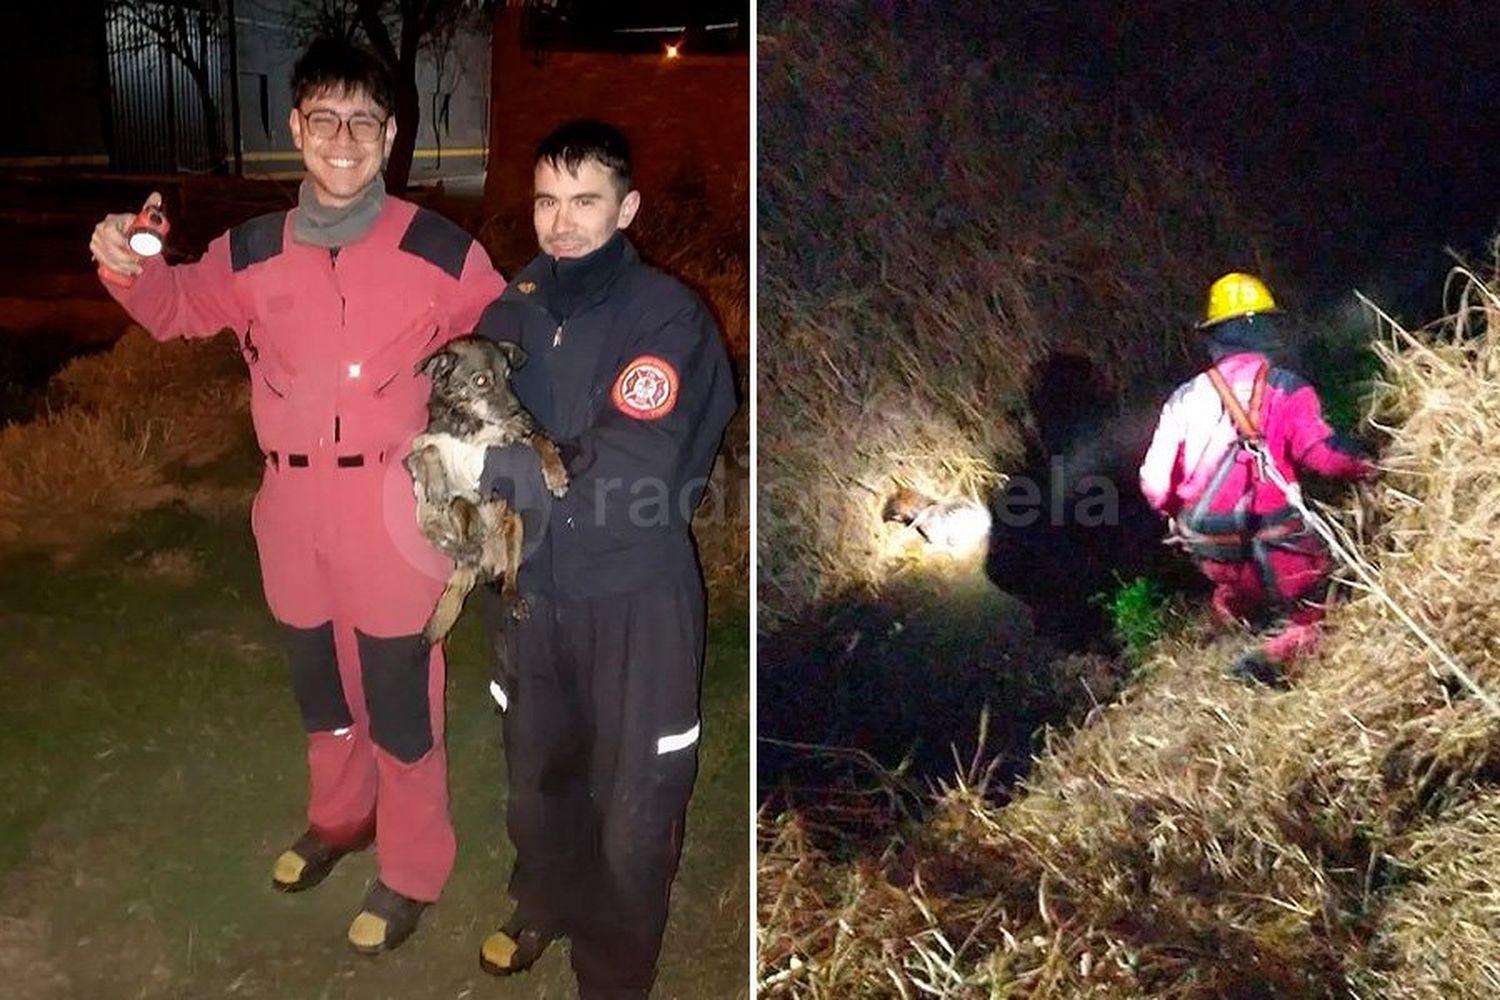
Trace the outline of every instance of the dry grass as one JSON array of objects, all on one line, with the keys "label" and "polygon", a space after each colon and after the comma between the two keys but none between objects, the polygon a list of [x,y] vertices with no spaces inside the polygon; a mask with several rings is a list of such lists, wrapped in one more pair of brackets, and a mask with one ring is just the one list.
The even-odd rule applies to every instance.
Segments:
[{"label": "dry grass", "polygon": [[[1377,600],[1365,594],[1332,614],[1330,640],[1285,694],[1251,690],[1219,678],[1232,647],[1177,639],[1159,648],[1143,679],[1069,735],[1053,739],[1010,804],[997,808],[973,774],[939,796],[931,819],[904,827],[883,848],[810,841],[798,816],[765,817],[761,825],[760,978],[767,997],[1141,997],[1201,1000],[1224,997],[1488,997],[1497,994],[1495,863],[1500,846],[1500,804],[1489,784],[1500,772],[1500,732],[1480,704],[1434,676],[1429,655]],[[1500,432],[1500,301],[1475,292],[1470,336],[1451,320],[1408,342],[1403,334],[1381,349],[1386,369],[1372,415],[1389,432],[1376,524],[1363,543],[1387,589],[1492,692],[1500,691],[1500,552],[1493,544],[1500,498],[1492,446]]]},{"label": "dry grass", "polygon": [[1488,789],[1430,825],[1419,825],[1399,846],[1408,883],[1394,890],[1384,905],[1376,934],[1370,945],[1371,962],[1354,976],[1360,996],[1399,1000],[1448,1000],[1455,996],[1500,996],[1500,925],[1494,917],[1500,910],[1500,794]]},{"label": "dry grass", "polygon": [[241,364],[227,341],[159,344],[135,327],[108,352],[72,360],[53,380],[54,407],[35,421],[0,428],[0,552],[35,548],[70,557],[123,524],[135,513],[174,499],[192,500],[204,490],[186,490],[170,482],[169,469],[209,464],[225,454],[248,430],[248,391]]},{"label": "dry grass", "polygon": [[759,566],[761,626],[777,627],[829,593],[873,592],[892,567],[880,544],[879,496],[898,481],[942,499],[988,495],[1021,456],[1028,421],[1030,368],[1051,351],[1071,351],[1092,358],[1122,397],[1152,388],[1183,353],[1188,316],[1222,261],[1254,261],[1255,230],[1230,205],[1217,178],[1190,158],[1172,152],[1150,121],[1116,122],[1082,96],[1036,80],[1022,80],[1004,59],[978,59],[943,40],[899,34],[849,3],[820,7],[817,28],[771,17],[761,27],[775,42],[760,52],[759,478],[761,485]]}]

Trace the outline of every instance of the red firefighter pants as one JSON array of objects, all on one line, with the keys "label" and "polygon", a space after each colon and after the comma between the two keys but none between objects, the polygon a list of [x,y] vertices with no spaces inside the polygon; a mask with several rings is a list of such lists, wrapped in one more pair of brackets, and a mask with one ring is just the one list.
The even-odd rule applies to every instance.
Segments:
[{"label": "red firefighter pants", "polygon": [[1258,552],[1254,560],[1232,562],[1198,561],[1199,570],[1215,585],[1211,603],[1218,617],[1227,623],[1253,619],[1266,613],[1282,615],[1286,619],[1265,639],[1264,650],[1271,659],[1286,665],[1316,648],[1321,638],[1321,625],[1325,612],[1321,603],[1331,565],[1327,552],[1317,543],[1303,538],[1295,547],[1279,548],[1269,547]]},{"label": "red firefighter pants", "polygon": [[358,466],[339,466],[333,456],[281,456],[269,463],[251,515],[267,602],[284,635],[293,684],[307,739],[309,826],[328,843],[346,847],[374,838],[382,881],[398,892],[417,900],[436,901],[453,865],[456,844],[449,816],[445,752],[443,742],[445,665],[440,648],[431,648],[420,634],[452,565],[427,545],[417,527],[409,477],[399,462],[371,454]]}]

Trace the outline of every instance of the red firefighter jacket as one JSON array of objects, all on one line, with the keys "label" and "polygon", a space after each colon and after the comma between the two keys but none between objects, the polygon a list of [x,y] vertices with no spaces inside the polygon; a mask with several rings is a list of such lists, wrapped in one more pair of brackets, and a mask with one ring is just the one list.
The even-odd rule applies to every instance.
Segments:
[{"label": "red firefighter jacket", "polygon": [[481,246],[451,221],[406,201],[387,196],[380,216],[363,238],[336,250],[297,243],[293,238],[294,212],[277,212],[252,219],[217,237],[197,263],[168,267],[158,258],[148,259],[132,288],[105,287],[156,340],[212,336],[226,327],[234,331],[251,375],[253,425],[265,454],[307,462],[353,456],[402,456],[411,438],[425,425],[428,381],[416,373],[416,363],[452,337],[471,331],[484,307],[503,291],[504,283]]}]

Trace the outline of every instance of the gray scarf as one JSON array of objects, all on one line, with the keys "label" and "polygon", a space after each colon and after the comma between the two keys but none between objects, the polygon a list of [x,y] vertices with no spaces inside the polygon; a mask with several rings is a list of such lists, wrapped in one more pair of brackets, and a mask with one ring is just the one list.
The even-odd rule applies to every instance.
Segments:
[{"label": "gray scarf", "polygon": [[356,200],[342,207],[329,207],[318,201],[310,179],[303,179],[299,190],[298,207],[294,220],[294,239],[300,243],[322,247],[341,247],[357,241],[369,231],[381,213],[386,194],[383,175],[377,175]]}]

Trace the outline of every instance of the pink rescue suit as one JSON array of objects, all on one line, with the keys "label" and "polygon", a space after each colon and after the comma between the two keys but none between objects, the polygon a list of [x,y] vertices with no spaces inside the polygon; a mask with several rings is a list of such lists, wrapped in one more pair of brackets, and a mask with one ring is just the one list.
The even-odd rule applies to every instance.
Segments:
[{"label": "pink rescue suit", "polygon": [[285,637],[295,691],[308,741],[309,825],[328,844],[347,847],[375,839],[382,882],[406,897],[436,901],[453,865],[455,842],[449,815],[444,744],[444,659],[419,634],[453,566],[419,534],[410,479],[401,462],[414,435],[425,426],[429,382],[415,372],[417,363],[449,339],[467,332],[505,286],[482,247],[452,222],[407,202],[388,196],[369,232],[335,251],[294,241],[295,210],[254,218],[215,239],[197,263],[172,267],[150,258],[132,288],[105,287],[157,339],[212,336],[227,327],[235,332],[250,372],[253,426],[267,465],[251,512],[266,600]]},{"label": "pink rescue suit", "polygon": [[[1241,445],[1236,425],[1207,371],[1181,385],[1166,403],[1140,471],[1141,491],[1154,509],[1177,520],[1201,571],[1214,584],[1213,607],[1221,619],[1231,623],[1270,609],[1286,614],[1287,625],[1266,642],[1265,652],[1272,660],[1285,664],[1316,646],[1324,611],[1320,603],[1332,562],[1324,545],[1289,505],[1283,491],[1256,470],[1254,457]],[[1296,375],[1272,366],[1263,354],[1247,351],[1224,356],[1215,366],[1239,404],[1255,424],[1278,471],[1290,483],[1296,483],[1298,467],[1332,478],[1355,479],[1371,475],[1375,468],[1325,423],[1316,390]]]}]

